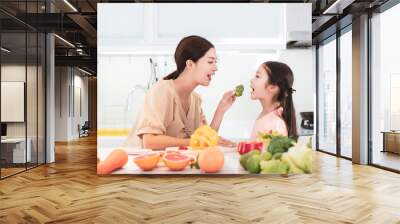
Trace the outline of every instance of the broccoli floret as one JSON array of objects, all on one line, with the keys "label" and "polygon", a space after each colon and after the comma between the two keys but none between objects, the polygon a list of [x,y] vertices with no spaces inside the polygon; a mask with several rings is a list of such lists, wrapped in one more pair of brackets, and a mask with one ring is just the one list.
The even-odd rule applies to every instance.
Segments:
[{"label": "broccoli floret", "polygon": [[242,96],[244,90],[244,86],[242,85],[238,85],[237,87],[236,85],[235,92],[235,96],[238,97]]},{"label": "broccoli floret", "polygon": [[282,153],[287,152],[290,147],[293,146],[294,141],[293,140],[293,139],[283,136],[273,136],[268,145],[268,151],[273,155],[277,153]]}]

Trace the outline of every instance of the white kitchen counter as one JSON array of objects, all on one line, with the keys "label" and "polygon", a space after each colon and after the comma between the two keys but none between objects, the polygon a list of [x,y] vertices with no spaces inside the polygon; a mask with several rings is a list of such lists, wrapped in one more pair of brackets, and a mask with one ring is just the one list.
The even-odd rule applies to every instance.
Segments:
[{"label": "white kitchen counter", "polygon": [[[167,175],[176,174],[237,174],[249,174],[240,165],[239,161],[240,155],[236,152],[236,148],[232,148],[220,147],[220,150],[224,152],[224,166],[219,172],[215,173],[205,173],[198,169],[194,168],[193,169],[188,166],[185,170],[179,171],[170,171],[160,160],[158,167],[153,170],[149,171],[142,171],[133,161],[137,154],[141,154],[139,150],[144,150],[142,149],[137,150],[133,148],[121,148],[128,152],[128,161],[125,166],[111,173],[112,174],[169,174]],[[98,157],[101,161],[105,159],[108,154],[116,148],[102,148],[100,154],[98,151]],[[184,149],[180,152],[186,153]],[[136,150],[139,153],[135,153]]]}]

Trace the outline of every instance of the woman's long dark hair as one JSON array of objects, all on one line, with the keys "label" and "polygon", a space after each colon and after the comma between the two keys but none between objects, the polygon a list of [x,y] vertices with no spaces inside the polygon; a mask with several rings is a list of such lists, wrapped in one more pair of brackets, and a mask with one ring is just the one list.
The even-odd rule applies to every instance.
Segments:
[{"label": "woman's long dark hair", "polygon": [[177,68],[178,69],[165,77],[164,76],[164,80],[175,79],[179,77],[179,76],[184,70],[186,66],[186,60],[191,60],[196,63],[200,58],[204,56],[209,49],[214,48],[214,45],[209,41],[202,37],[192,35],[194,36],[189,36],[182,39],[177,46],[174,56]]},{"label": "woman's long dark hair", "polygon": [[295,112],[292,95],[295,90],[292,87],[294,80],[293,73],[289,66],[284,63],[272,61],[267,62],[263,63],[264,67],[266,70],[269,77],[269,84],[275,85],[279,87],[279,92],[277,98],[283,108],[283,120],[285,121],[288,131],[288,135],[292,137],[297,137],[296,115]]}]

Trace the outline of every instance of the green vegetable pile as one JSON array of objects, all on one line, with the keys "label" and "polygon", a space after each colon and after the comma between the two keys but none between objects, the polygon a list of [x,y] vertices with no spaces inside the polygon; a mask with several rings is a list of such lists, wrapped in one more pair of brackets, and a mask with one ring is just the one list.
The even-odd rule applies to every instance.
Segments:
[{"label": "green vegetable pile", "polygon": [[275,132],[276,133],[260,133],[259,137],[264,142],[264,153],[261,153],[257,150],[251,151],[241,156],[240,163],[243,168],[251,173],[272,174],[291,174],[312,173],[312,158],[311,139],[310,137],[307,145],[296,142],[293,138],[283,136]]},{"label": "green vegetable pile", "polygon": [[244,90],[244,86],[242,85],[238,85],[237,87],[236,85],[235,92],[235,96],[238,97],[242,96]]}]

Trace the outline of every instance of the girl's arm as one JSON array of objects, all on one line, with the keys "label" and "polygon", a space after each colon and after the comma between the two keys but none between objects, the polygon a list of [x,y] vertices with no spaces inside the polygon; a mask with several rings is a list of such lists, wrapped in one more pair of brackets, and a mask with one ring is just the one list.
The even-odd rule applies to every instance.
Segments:
[{"label": "girl's arm", "polygon": [[164,135],[145,134],[144,133],[142,137],[143,139],[143,147],[145,148],[152,149],[156,149],[160,150],[164,149],[168,147],[183,146],[188,146],[190,141],[190,139],[186,139],[173,137]]}]

